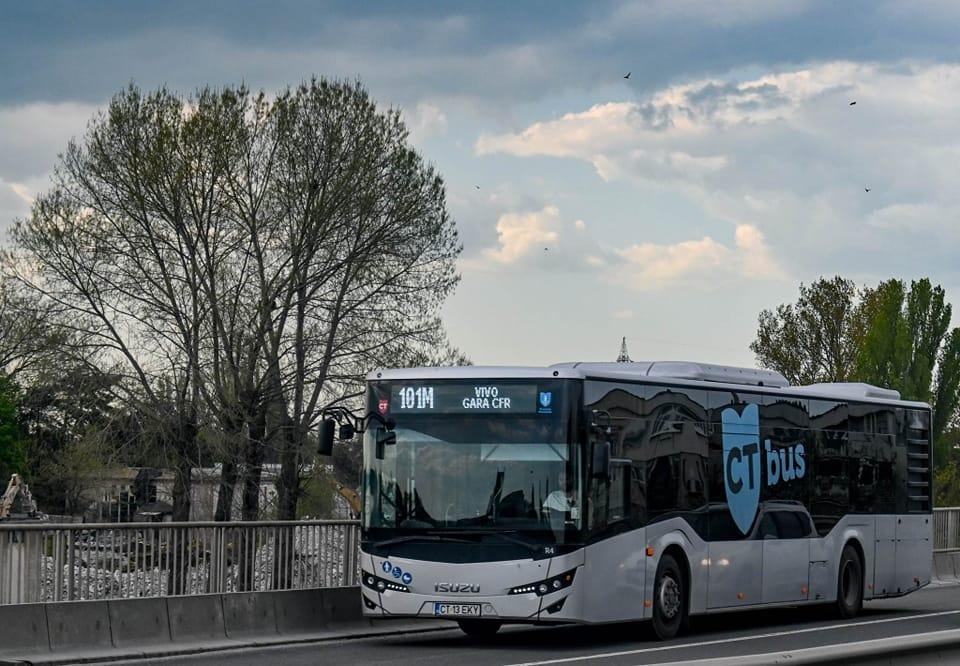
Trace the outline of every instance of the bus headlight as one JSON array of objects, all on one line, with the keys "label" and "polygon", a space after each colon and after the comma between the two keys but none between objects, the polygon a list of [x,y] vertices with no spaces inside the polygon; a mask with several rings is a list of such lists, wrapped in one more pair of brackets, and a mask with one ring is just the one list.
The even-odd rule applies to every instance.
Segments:
[{"label": "bus headlight", "polygon": [[573,569],[564,573],[545,580],[532,583],[512,588],[508,592],[509,595],[535,593],[539,596],[541,596],[567,588],[572,584],[577,569]]},{"label": "bus headlight", "polygon": [[362,572],[362,578],[363,584],[367,587],[377,592],[382,592],[389,590],[400,592],[410,592],[407,586],[387,580],[366,572]]}]

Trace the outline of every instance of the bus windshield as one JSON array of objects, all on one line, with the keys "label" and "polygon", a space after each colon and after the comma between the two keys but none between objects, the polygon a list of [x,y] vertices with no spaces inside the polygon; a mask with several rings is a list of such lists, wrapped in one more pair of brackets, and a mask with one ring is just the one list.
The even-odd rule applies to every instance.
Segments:
[{"label": "bus windshield", "polygon": [[577,446],[569,442],[567,420],[558,409],[549,413],[448,413],[403,413],[399,408],[391,413],[396,421],[394,444],[383,427],[372,424],[366,433],[364,443],[364,527],[385,534],[510,531],[537,532],[538,536],[558,543],[579,529],[581,516],[581,490]]}]

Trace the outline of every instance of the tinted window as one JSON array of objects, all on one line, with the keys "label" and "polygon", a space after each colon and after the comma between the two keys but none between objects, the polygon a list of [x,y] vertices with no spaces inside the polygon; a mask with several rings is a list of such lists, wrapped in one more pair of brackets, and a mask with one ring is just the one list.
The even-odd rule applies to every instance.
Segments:
[{"label": "tinted window", "polygon": [[778,538],[778,529],[773,517],[773,513],[767,513],[762,517],[757,531],[756,538],[760,540],[771,538]]},{"label": "tinted window", "polygon": [[734,394],[730,391],[710,390],[707,397],[708,420],[712,423],[720,423],[722,410],[735,404]]},{"label": "tinted window", "polygon": [[806,513],[798,513],[794,514],[798,517],[797,518],[800,523],[803,534],[806,537],[812,536],[813,532],[813,527],[811,521],[809,517]]},{"label": "tinted window", "polygon": [[850,487],[847,456],[847,446],[848,432],[824,430],[815,432],[815,449],[812,454],[811,475],[810,481],[811,497],[808,507],[813,518],[817,532],[821,535],[826,535],[840,519],[850,510]]},{"label": "tinted window", "polygon": [[848,429],[851,433],[855,432],[867,434],[892,434],[895,430],[895,414],[893,408],[872,404],[854,404],[849,405],[849,414]]},{"label": "tinted window", "polygon": [[719,541],[742,540],[744,536],[734,522],[731,515],[725,506],[721,509],[709,511],[708,518],[709,526],[708,533],[710,541]]},{"label": "tinted window", "polygon": [[776,511],[771,514],[777,526],[779,538],[784,539],[793,539],[804,538],[808,536],[809,530],[805,529],[804,522],[801,521],[801,517],[807,518],[798,512],[786,511]]},{"label": "tinted window", "polygon": [[781,396],[764,395],[762,399],[762,406],[760,411],[761,423],[765,428],[794,430],[809,428],[810,419],[808,412],[808,400]]},{"label": "tinted window", "polygon": [[848,431],[848,415],[849,411],[847,403],[825,400],[809,400],[809,407],[811,428],[815,430],[831,430]]},{"label": "tinted window", "polygon": [[652,393],[648,400],[647,416],[657,422],[665,423],[682,422],[699,422],[703,423],[707,421],[707,391],[699,389],[686,389],[682,387],[650,387]]},{"label": "tinted window", "polygon": [[[922,431],[929,430],[930,426],[930,413],[925,410],[920,410],[908,409],[906,412],[907,429],[914,431]],[[911,434],[910,436],[916,436]]]},{"label": "tinted window", "polygon": [[608,413],[613,418],[636,418],[644,415],[645,401],[648,394],[648,388],[644,386],[624,383],[605,383],[589,381],[585,384],[584,402],[588,411],[599,411]]}]

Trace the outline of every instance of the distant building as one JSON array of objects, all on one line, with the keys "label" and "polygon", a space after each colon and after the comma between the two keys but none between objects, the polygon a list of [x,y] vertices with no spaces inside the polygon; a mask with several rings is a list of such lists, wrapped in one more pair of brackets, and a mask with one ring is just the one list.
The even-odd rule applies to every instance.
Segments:
[{"label": "distant building", "polygon": [[[89,507],[84,516],[85,520],[97,522],[161,522],[171,520],[174,472],[169,469],[123,467],[105,470],[92,479],[85,495]],[[190,521],[209,521],[214,519],[220,486],[221,465],[192,469]],[[280,464],[264,464],[261,473],[259,506],[261,515],[268,519],[277,500],[276,481],[280,473]],[[241,520],[243,485],[238,482],[235,486],[231,514],[232,520]],[[351,517],[349,504],[341,495],[335,495],[334,516],[340,518]]]}]

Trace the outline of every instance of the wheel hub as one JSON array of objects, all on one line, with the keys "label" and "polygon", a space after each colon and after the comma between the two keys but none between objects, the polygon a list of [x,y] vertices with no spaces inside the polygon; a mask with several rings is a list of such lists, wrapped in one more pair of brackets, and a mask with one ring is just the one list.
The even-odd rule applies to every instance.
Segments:
[{"label": "wheel hub", "polygon": [[671,576],[664,576],[659,589],[659,604],[661,611],[666,618],[671,619],[677,616],[680,610],[681,604],[680,588],[677,582]]}]

